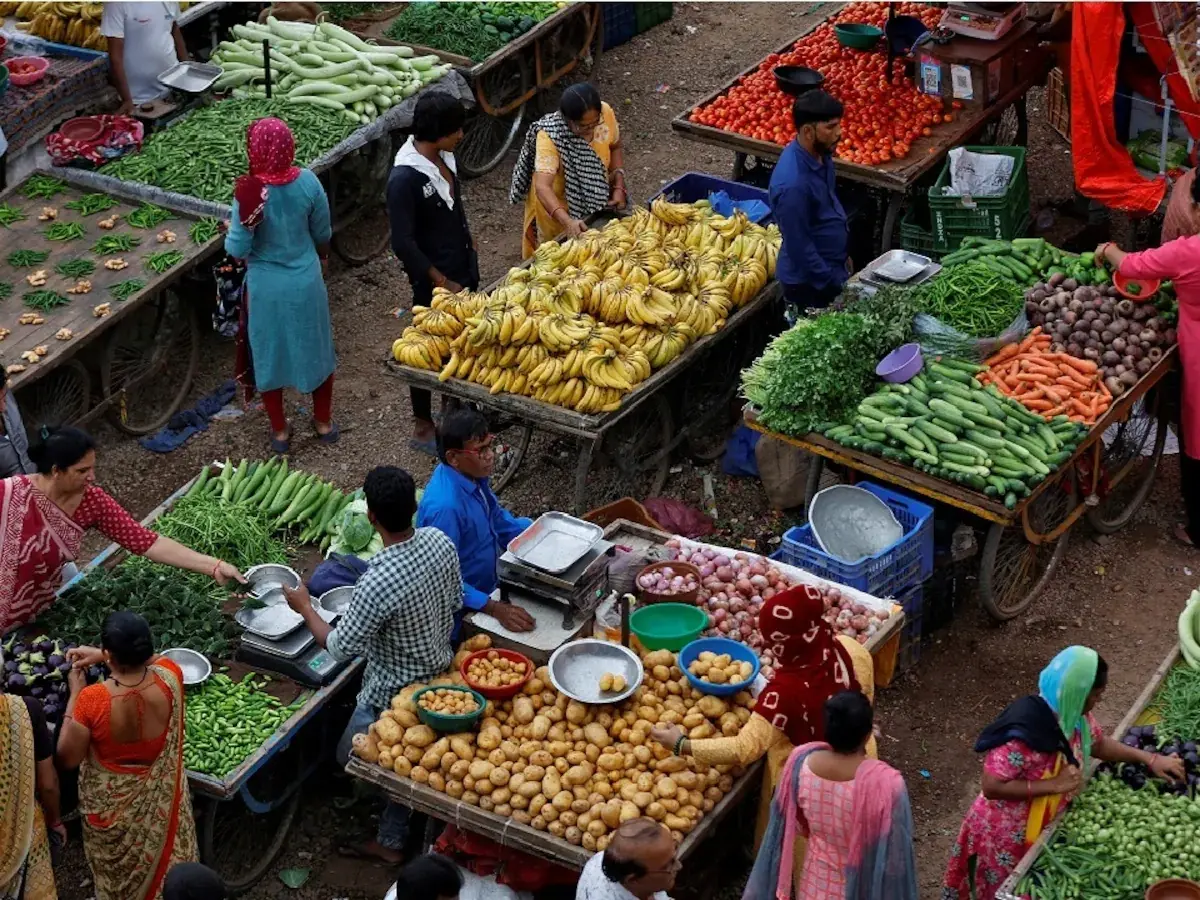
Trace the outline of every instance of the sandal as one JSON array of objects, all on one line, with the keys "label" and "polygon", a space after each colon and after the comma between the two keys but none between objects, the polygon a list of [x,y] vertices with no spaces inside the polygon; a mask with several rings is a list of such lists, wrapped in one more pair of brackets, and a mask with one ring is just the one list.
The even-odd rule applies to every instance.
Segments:
[{"label": "sandal", "polygon": [[288,436],[283,439],[278,439],[272,436],[270,440],[270,447],[273,452],[278,455],[286,454],[289,452],[291,435],[289,430]]},{"label": "sandal", "polygon": [[329,445],[336,444],[340,436],[339,426],[335,423],[331,423],[330,430],[323,434],[317,431],[317,438],[319,442]]}]

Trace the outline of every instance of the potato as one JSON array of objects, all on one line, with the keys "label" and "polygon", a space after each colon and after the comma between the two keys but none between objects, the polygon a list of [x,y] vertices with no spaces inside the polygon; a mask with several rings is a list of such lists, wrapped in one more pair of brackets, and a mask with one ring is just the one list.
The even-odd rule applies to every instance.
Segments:
[{"label": "potato", "polygon": [[610,829],[615,829],[621,822],[620,815],[622,807],[622,802],[614,800],[606,803],[599,809],[599,816],[602,823]]},{"label": "potato", "polygon": [[424,784],[428,782],[430,773],[424,767],[416,766],[411,771],[409,777],[415,782]]},{"label": "potato", "polygon": [[546,797],[543,794],[539,793],[530,799],[528,808],[532,816],[533,815],[538,815],[541,811],[543,807],[547,805],[548,801]]},{"label": "potato", "polygon": [[623,773],[618,772],[610,774],[610,781],[597,781],[593,787],[594,793],[598,795],[605,800],[611,799],[615,791],[611,782],[611,776],[619,776]]},{"label": "potato", "polygon": [[490,778],[489,777],[494,767],[492,763],[486,760],[475,760],[470,763],[469,768],[469,773],[471,777],[477,780]]},{"label": "potato", "polygon": [[405,729],[421,724],[418,716],[413,712],[406,710],[393,711],[393,719],[400,727]]},{"label": "potato", "polygon": [[664,665],[655,665],[650,671],[650,673],[655,680],[659,682],[666,682],[670,680],[670,668]]},{"label": "potato", "polygon": [[690,740],[699,740],[708,738],[717,733],[711,723],[706,721],[701,724],[694,727],[689,731],[688,736]]},{"label": "potato", "polygon": [[489,812],[494,810],[495,804],[489,796],[484,795],[479,798],[478,806],[482,809]]},{"label": "potato", "polygon": [[[407,740],[407,733],[392,719],[381,719],[376,724],[376,732],[378,736],[378,743],[382,748],[402,743],[409,744],[414,743]],[[426,744],[433,742],[427,740]]]},{"label": "potato", "polygon": [[541,782],[547,773],[545,767],[538,765],[528,764],[523,771],[524,776],[527,781],[532,781]]},{"label": "potato", "polygon": [[576,827],[568,827],[565,832],[564,837],[569,843],[576,845],[581,845],[583,833]]},{"label": "potato", "polygon": [[519,795],[527,800],[531,800],[541,793],[541,786],[539,782],[531,782],[527,781],[520,785],[517,791]]},{"label": "potato", "polygon": [[641,817],[642,813],[641,808],[631,801],[623,801],[619,815],[619,823],[623,823],[627,821]]},{"label": "potato", "polygon": [[688,767],[687,761],[679,757],[673,756],[664,759],[660,759],[655,766],[656,770],[665,774],[670,774],[682,771]]},{"label": "potato", "polygon": [[414,746],[409,746],[404,748],[403,753],[404,757],[408,759],[414,765],[420,761],[424,754],[424,750],[422,748]]},{"label": "potato", "polygon": [[450,768],[448,775],[449,779],[461,781],[469,774],[471,762],[463,759],[458,759]]},{"label": "potato", "polygon": [[509,771],[502,767],[494,767],[488,777],[488,779],[493,785],[498,787],[506,785],[510,777]]},{"label": "potato", "polygon": [[506,756],[501,748],[496,748],[489,753],[487,759],[495,766],[499,766],[508,761]]},{"label": "potato", "polygon": [[579,798],[578,795],[571,805],[571,812],[581,816],[589,811],[592,805],[586,798]]},{"label": "potato", "polygon": [[689,712],[682,720],[682,727],[689,730],[698,726],[706,721],[705,716],[699,712]]},{"label": "potato", "polygon": [[438,768],[443,754],[438,753],[434,747],[430,747],[424,753],[419,763],[421,766],[432,771]]},{"label": "potato", "polygon": [[536,740],[541,740],[546,738],[552,723],[545,715],[536,715],[531,724],[531,736]]},{"label": "potato", "polygon": [[633,797],[638,793],[638,789],[636,785],[628,782],[625,782],[619,786],[619,796],[624,801],[632,801]]},{"label": "potato", "polygon": [[690,790],[687,794],[687,801],[686,806],[698,809],[702,808],[704,803],[704,796],[697,790]]},{"label": "potato", "polygon": [[605,772],[612,772],[624,769],[624,759],[623,755],[614,753],[605,753],[598,758],[597,765],[600,771]]},{"label": "potato", "polygon": [[550,743],[546,745],[546,750],[553,758],[564,757],[572,748],[566,741],[558,740]]},{"label": "potato", "polygon": [[380,750],[378,742],[376,738],[362,734],[357,734],[353,736],[352,745],[353,752],[359,757],[370,763],[378,762],[380,754]]},{"label": "potato", "polygon": [[571,792],[567,790],[563,790],[555,794],[551,800],[550,805],[560,813],[564,812],[569,810],[575,798]]},{"label": "potato", "polygon": [[673,798],[663,798],[658,801],[663,808],[670,814],[677,813],[680,808],[679,802]]},{"label": "potato", "polygon": [[669,777],[661,777],[654,786],[654,792],[658,797],[663,798],[673,797],[679,789],[673,779]]},{"label": "potato", "polygon": [[653,793],[641,791],[634,795],[632,802],[640,809],[644,810],[654,801]]},{"label": "potato", "polygon": [[587,716],[588,711],[586,706],[571,699],[568,705],[566,712],[566,716],[567,722],[575,725],[579,725],[583,723]]},{"label": "potato", "polygon": [[558,821],[552,821],[547,827],[547,831],[554,836],[560,838],[564,837],[566,829],[566,826],[562,823]]},{"label": "potato", "polygon": [[557,821],[560,813],[555,807],[548,803],[541,810],[540,815],[548,822]]},{"label": "potato", "polygon": [[531,724],[535,716],[535,710],[529,698],[524,696],[517,696],[513,701],[513,715],[517,722],[521,724]]},{"label": "potato", "polygon": [[641,745],[634,748],[633,753],[635,760],[638,765],[645,765],[649,764],[653,757],[652,750],[647,746]]},{"label": "potato", "polygon": [[541,831],[547,830],[548,822],[540,816],[535,815],[529,824],[535,829]]},{"label": "potato", "polygon": [[589,743],[585,746],[584,751],[585,759],[589,762],[595,764],[601,754],[601,749],[597,745]]},{"label": "potato", "polygon": [[598,748],[604,748],[610,746],[612,741],[604,727],[598,723],[592,723],[584,726],[584,734],[587,741]]},{"label": "potato", "polygon": [[507,787],[495,787],[490,795],[493,803],[498,804],[508,803],[512,796],[512,791]]},{"label": "potato", "polygon": [[522,688],[522,693],[528,696],[537,695],[543,692],[546,686],[544,682],[539,678],[535,676]]},{"label": "potato", "polygon": [[648,804],[644,811],[646,816],[657,821],[662,821],[667,814],[666,810],[660,801],[655,801]]},{"label": "potato", "polygon": [[651,668],[658,665],[663,665],[668,667],[674,664],[675,660],[675,654],[668,650],[660,650],[649,653],[643,658],[643,663],[645,667]]},{"label": "potato", "polygon": [[[429,747],[437,741],[436,733],[429,726],[421,724],[409,728],[404,732],[402,741],[404,745],[421,748]],[[381,739],[383,735],[383,723],[381,723]],[[400,726],[396,725],[397,731]]]},{"label": "potato", "polygon": [[389,769],[393,767],[394,759],[392,752],[392,748],[388,747],[384,747],[379,753],[376,761],[381,767]]},{"label": "potato", "polygon": [[443,755],[439,763],[439,769],[445,772],[449,772],[453,766],[459,762],[457,755],[451,751]]},{"label": "potato", "polygon": [[455,735],[450,738],[450,748],[456,755],[460,759],[471,760],[474,755],[474,744],[471,736],[465,735]]},{"label": "potato", "polygon": [[682,816],[669,814],[664,818],[664,823],[668,829],[686,834],[690,832],[693,828],[695,823],[689,818]]},{"label": "potato", "polygon": [[396,775],[403,777],[410,777],[413,765],[407,758],[401,756],[395,758],[393,761],[392,769]]},{"label": "potato", "polygon": [[515,807],[511,815],[513,820],[521,824],[527,825],[532,821],[532,817],[525,811]]},{"label": "potato", "polygon": [[428,774],[428,785],[435,790],[441,792],[445,791],[446,782],[442,774],[435,771]]}]

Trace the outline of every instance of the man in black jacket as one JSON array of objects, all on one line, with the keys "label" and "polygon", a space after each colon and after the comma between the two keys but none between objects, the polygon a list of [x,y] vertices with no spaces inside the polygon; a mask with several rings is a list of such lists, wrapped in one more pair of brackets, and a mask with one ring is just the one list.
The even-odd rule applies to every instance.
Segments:
[{"label": "man in black jacket", "polygon": [[[462,137],[466,113],[460,101],[442,92],[425,92],[418,100],[414,113],[413,134],[397,154],[387,187],[387,203],[393,250],[411,281],[414,304],[429,305],[435,286],[454,292],[479,288],[478,259],[466,217],[453,152]],[[431,392],[414,388],[410,391],[414,420],[413,447],[431,455],[437,454],[433,417]]]}]

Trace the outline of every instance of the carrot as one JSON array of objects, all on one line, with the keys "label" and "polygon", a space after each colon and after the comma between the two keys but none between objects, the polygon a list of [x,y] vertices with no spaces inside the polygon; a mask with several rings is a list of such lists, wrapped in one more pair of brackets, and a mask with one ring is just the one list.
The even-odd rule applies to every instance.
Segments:
[{"label": "carrot", "polygon": [[1053,407],[1045,412],[1045,417],[1049,419],[1066,412],[1067,408],[1065,404],[1060,404]]},{"label": "carrot", "polygon": [[1041,326],[1038,326],[1029,333],[1019,344],[1019,352],[1024,353],[1030,350],[1033,346],[1041,332]]},{"label": "carrot", "polygon": [[1047,412],[1054,408],[1054,403],[1046,399],[1032,399],[1022,398],[1020,403],[1029,409],[1040,412]]},{"label": "carrot", "polygon": [[1020,346],[1016,343],[1007,344],[985,361],[987,366],[995,366],[1017,354]]},{"label": "carrot", "polygon": [[1060,354],[1060,361],[1069,365],[1085,376],[1089,375],[1093,375],[1098,371],[1098,367],[1096,363],[1090,360],[1079,359],[1065,354]]},{"label": "carrot", "polygon": [[1075,378],[1068,376],[1061,376],[1054,379],[1055,383],[1074,390],[1083,390],[1091,387],[1091,385],[1082,382]]}]

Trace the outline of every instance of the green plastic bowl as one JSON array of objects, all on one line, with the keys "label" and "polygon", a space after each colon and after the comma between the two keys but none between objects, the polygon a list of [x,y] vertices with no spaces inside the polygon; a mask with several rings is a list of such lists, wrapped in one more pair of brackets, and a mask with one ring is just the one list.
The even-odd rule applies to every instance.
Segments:
[{"label": "green plastic bowl", "polygon": [[884,35],[883,31],[877,27],[866,24],[854,23],[835,24],[835,35],[838,41],[844,46],[861,50],[868,50],[874,47]]},{"label": "green plastic bowl", "polygon": [[668,602],[654,604],[637,610],[630,617],[630,629],[648,651],[664,649],[676,652],[701,635],[709,623],[707,614],[697,607],[685,604]]},{"label": "green plastic bowl", "polygon": [[[412,697],[420,721],[437,731],[453,733],[470,731],[482,716],[489,701],[478,692],[470,688],[458,685],[435,685],[418,690]],[[421,707],[417,701],[423,694],[440,689],[455,690],[473,694],[479,707],[476,712],[463,715],[448,715],[427,710]]]}]

